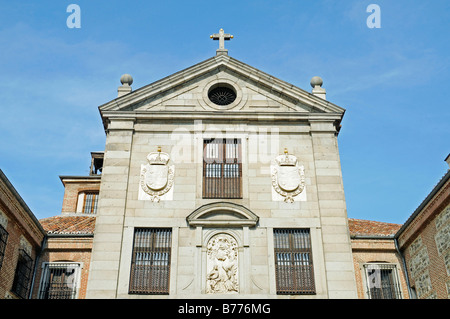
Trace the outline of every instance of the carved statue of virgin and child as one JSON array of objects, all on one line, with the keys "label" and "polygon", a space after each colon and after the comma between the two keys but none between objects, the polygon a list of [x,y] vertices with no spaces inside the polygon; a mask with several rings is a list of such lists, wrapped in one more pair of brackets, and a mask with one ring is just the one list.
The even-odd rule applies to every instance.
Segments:
[{"label": "carved statue of virgin and child", "polygon": [[231,236],[227,234],[217,234],[209,242],[207,248],[208,261],[207,262],[207,282],[206,293],[238,293],[238,246],[236,240]]}]

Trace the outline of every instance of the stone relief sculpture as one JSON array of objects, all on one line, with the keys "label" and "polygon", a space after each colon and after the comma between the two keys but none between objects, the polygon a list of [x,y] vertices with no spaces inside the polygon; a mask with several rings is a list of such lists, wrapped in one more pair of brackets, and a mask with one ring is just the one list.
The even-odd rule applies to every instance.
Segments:
[{"label": "stone relief sculpture", "polygon": [[218,234],[211,238],[207,246],[207,283],[206,292],[211,294],[220,293],[238,293],[239,286],[238,283],[238,245],[236,240],[231,236],[227,234]]},{"label": "stone relief sculpture", "polygon": [[293,155],[289,155],[286,148],[285,150],[285,154],[277,156],[275,160],[276,164],[272,169],[272,185],[275,191],[280,195],[284,197],[284,201],[290,203],[294,202],[294,197],[300,194],[305,189],[305,185],[304,166],[297,166],[297,158]]},{"label": "stone relief sculpture", "polygon": [[143,191],[150,196],[150,200],[154,202],[159,202],[161,197],[168,192],[169,192],[173,185],[174,173],[174,167],[168,165],[170,158],[168,154],[162,152],[158,147],[158,151],[148,154],[147,158],[148,164],[141,166],[140,185]]}]

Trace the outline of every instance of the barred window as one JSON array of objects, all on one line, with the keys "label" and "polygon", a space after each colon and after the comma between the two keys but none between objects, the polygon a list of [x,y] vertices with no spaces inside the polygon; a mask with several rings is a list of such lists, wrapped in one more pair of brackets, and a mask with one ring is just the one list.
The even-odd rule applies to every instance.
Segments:
[{"label": "barred window", "polygon": [[86,192],[85,194],[83,208],[83,213],[88,214],[96,214],[97,210],[98,196],[98,192]]},{"label": "barred window", "polygon": [[8,236],[8,233],[5,228],[1,225],[0,226],[0,269],[1,269],[4,256],[6,248],[6,244]]},{"label": "barred window", "polygon": [[204,140],[203,151],[203,198],[242,198],[242,170],[241,139],[208,139]]},{"label": "barred window", "polygon": [[309,229],[274,229],[275,268],[276,272],[276,282],[277,294],[315,294],[315,287],[313,266],[311,246],[310,233]]},{"label": "barred window", "polygon": [[171,240],[172,230],[167,228],[135,228],[130,279],[129,294],[169,294],[170,261],[171,259]]},{"label": "barred window", "polygon": [[371,263],[364,265],[364,270],[366,278],[366,289],[369,299],[401,299],[401,288],[398,276],[397,266],[393,264],[381,263]]},{"label": "barred window", "polygon": [[75,299],[76,297],[79,279],[79,274],[81,266],[79,263],[63,262],[56,263],[44,263],[43,271],[39,293],[39,299]]},{"label": "barred window", "polygon": [[26,299],[27,297],[31,279],[33,263],[32,259],[25,250],[21,249],[19,251],[19,255],[14,278],[12,289],[11,291],[21,298]]}]

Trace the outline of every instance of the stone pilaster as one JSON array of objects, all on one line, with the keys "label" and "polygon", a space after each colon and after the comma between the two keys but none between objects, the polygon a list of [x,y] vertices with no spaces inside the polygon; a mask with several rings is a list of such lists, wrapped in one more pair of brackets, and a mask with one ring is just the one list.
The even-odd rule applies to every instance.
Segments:
[{"label": "stone pilaster", "polygon": [[329,298],[356,298],[356,286],[353,266],[351,246],[348,230],[347,214],[339,154],[335,127],[332,121],[316,120],[310,122],[317,190],[317,199],[318,199],[323,241],[323,248]]},{"label": "stone pilaster", "polygon": [[116,298],[123,234],[123,229],[126,207],[126,197],[127,193],[134,124],[133,119],[122,119],[120,120],[112,120],[108,127],[104,159],[104,168],[102,174],[95,231],[87,293],[87,298]]}]

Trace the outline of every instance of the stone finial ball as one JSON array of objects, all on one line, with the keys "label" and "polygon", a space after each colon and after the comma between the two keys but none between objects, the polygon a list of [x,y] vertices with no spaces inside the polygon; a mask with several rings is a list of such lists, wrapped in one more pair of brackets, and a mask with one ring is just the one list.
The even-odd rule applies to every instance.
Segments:
[{"label": "stone finial ball", "polygon": [[311,82],[310,83],[313,88],[317,86],[321,86],[320,87],[323,85],[323,81],[321,77],[317,76],[314,76],[311,80]]},{"label": "stone finial ball", "polygon": [[127,74],[123,74],[120,79],[120,82],[123,84],[121,85],[128,84],[130,87],[133,82],[133,79],[131,75]]}]

